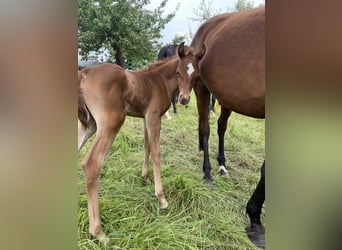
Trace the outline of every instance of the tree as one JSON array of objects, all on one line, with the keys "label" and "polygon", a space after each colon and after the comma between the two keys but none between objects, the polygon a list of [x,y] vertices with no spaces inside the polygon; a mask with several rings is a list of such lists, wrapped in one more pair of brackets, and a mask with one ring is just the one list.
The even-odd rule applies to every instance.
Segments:
[{"label": "tree", "polygon": [[149,4],[150,0],[78,0],[78,34],[80,54],[87,59],[90,51],[98,51],[104,48],[109,51],[109,60],[114,62],[123,67],[134,68],[141,68],[149,61],[154,59],[159,45],[158,40],[161,36],[160,32],[169,21],[174,17],[178,7],[172,12],[164,17],[162,17],[164,10],[163,10],[168,0],[163,0],[159,6],[153,10],[149,10],[144,7]]},{"label": "tree", "polygon": [[233,11],[240,11],[254,8],[254,3],[253,1],[241,0],[237,0],[237,1],[234,6]]},{"label": "tree", "polygon": [[199,5],[196,9],[193,9],[193,13],[195,14],[195,17],[188,18],[194,21],[198,21],[198,22],[202,23],[207,20],[211,17],[218,14],[218,11],[214,9],[211,7],[212,3],[212,1],[210,1],[206,2],[205,0],[201,0],[200,4]]},{"label": "tree", "polygon": [[173,44],[180,44],[180,43],[185,41],[188,40],[186,35],[180,35],[176,34],[172,41]]}]

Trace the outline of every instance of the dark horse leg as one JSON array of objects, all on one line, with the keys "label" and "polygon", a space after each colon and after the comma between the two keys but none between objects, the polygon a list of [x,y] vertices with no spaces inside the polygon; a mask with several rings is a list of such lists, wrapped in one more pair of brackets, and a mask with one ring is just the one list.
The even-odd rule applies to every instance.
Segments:
[{"label": "dark horse leg", "polygon": [[220,175],[227,175],[228,173],[225,163],[224,146],[224,138],[227,127],[227,125],[228,119],[232,111],[223,107],[221,109],[221,113],[217,123],[218,125],[217,134],[218,132],[219,141],[218,150],[218,154],[217,158],[219,165],[219,169]]},{"label": "dark horse leg", "polygon": [[179,91],[176,91],[172,96],[171,100],[173,107],[174,114],[178,113],[177,112],[176,104],[178,100]]},{"label": "dark horse leg", "polygon": [[216,99],[214,95],[212,93],[211,96],[211,100],[210,111],[214,112],[215,114],[215,105]]},{"label": "dark horse leg", "polygon": [[210,133],[209,121],[209,108],[208,110],[209,102],[209,95],[210,93],[204,85],[200,79],[197,79],[194,87],[194,91],[196,96],[197,102],[197,106],[199,117],[199,150],[204,150],[204,159],[203,164],[204,180],[207,181],[211,181],[212,179],[210,172],[211,172],[211,168],[209,160],[208,146],[208,142]]},{"label": "dark horse leg", "polygon": [[261,215],[262,206],[264,202],[265,198],[265,160],[261,168],[261,176],[256,188],[247,204],[246,211],[250,219],[251,226],[246,228],[247,234],[249,239],[256,245],[261,248],[265,248],[265,230],[261,223],[260,215]]}]

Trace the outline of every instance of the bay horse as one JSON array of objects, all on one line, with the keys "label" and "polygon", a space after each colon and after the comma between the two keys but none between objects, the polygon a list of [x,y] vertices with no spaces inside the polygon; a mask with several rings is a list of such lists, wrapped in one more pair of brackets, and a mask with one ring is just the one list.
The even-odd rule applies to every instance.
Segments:
[{"label": "bay horse", "polygon": [[84,69],[80,71],[78,79],[79,84],[78,89],[78,152],[90,136],[96,132],[96,136],[82,162],[82,166],[85,178],[88,198],[89,232],[103,243],[108,241],[103,231],[100,220],[100,214],[98,198],[98,191],[99,175],[105,158],[116,136],[124,122],[126,115],[143,118],[144,124],[144,145],[145,151],[142,175],[146,182],[149,182],[148,166],[150,153],[152,158],[155,187],[155,193],[162,209],[166,209],[168,204],[163,191],[160,170],[160,141],[161,117],[170,106],[172,94],[178,87],[176,71],[178,64],[178,57],[153,63],[148,69],[139,71],[128,71],[115,64],[104,64]]},{"label": "bay horse", "polygon": [[[222,120],[227,120],[232,111],[255,118],[265,118],[265,9],[263,7],[234,13],[226,13],[218,15],[208,20],[199,28],[194,37],[188,51],[184,51],[182,43],[178,48],[177,53],[180,60],[177,71],[180,81],[179,89],[180,93],[179,100],[181,104],[187,104],[190,99],[190,94],[192,87],[196,94],[198,104],[197,105],[202,129],[199,133],[202,140],[204,152],[204,179],[211,180],[208,147],[209,130],[207,104],[209,91],[213,93],[220,103]],[[246,211],[251,221],[251,226],[247,228],[248,237],[258,246],[265,247],[264,239],[265,231],[260,219],[261,211],[265,198],[265,160],[261,168],[261,176],[257,186],[247,205]],[[219,137],[219,141],[224,140]]]}]

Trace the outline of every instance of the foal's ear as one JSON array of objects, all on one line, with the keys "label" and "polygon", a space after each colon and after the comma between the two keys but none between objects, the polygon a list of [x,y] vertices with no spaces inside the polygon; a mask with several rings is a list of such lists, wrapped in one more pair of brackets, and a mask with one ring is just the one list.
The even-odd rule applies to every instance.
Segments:
[{"label": "foal's ear", "polygon": [[205,54],[206,52],[206,45],[203,43],[201,48],[200,51],[196,53],[196,58],[199,60],[201,60]]},{"label": "foal's ear", "polygon": [[183,42],[179,44],[177,48],[177,55],[181,58],[186,56],[184,45],[185,42]]}]

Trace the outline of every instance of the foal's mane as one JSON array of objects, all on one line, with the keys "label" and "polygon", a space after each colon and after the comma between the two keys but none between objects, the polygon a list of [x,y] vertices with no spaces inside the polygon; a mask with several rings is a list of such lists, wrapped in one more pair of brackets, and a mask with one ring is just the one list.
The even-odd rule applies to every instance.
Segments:
[{"label": "foal's mane", "polygon": [[176,56],[173,56],[169,58],[165,58],[161,60],[159,60],[155,62],[148,64],[147,69],[145,70],[150,70],[158,67],[165,64],[171,60],[176,58],[178,56],[174,55]]}]

